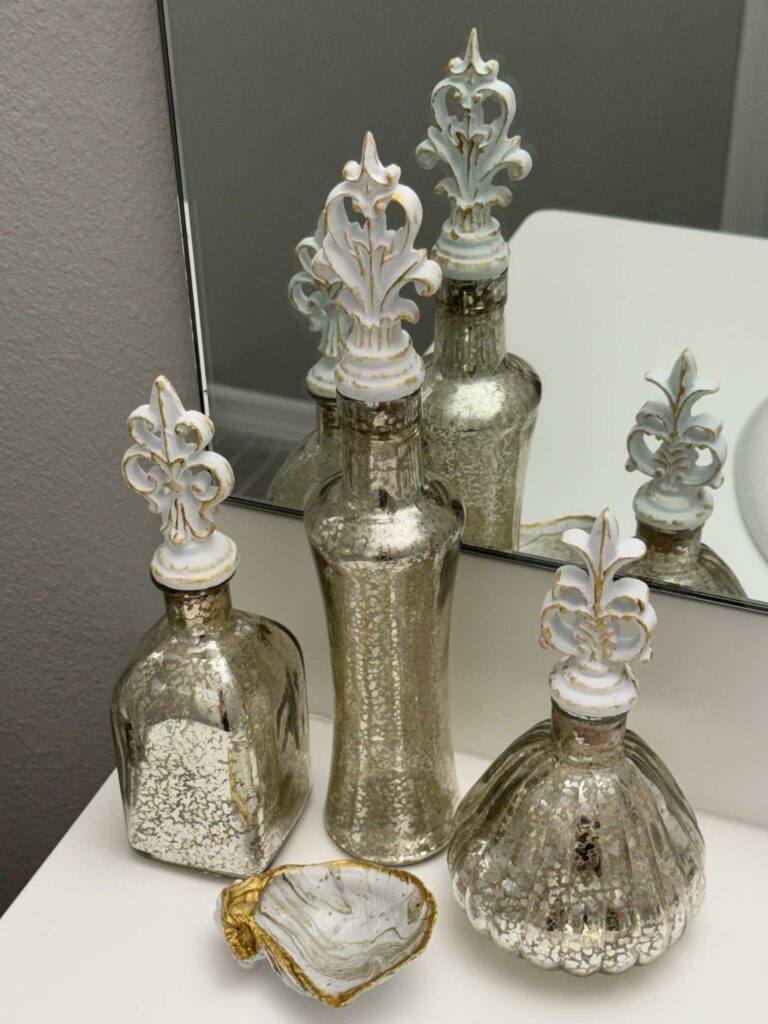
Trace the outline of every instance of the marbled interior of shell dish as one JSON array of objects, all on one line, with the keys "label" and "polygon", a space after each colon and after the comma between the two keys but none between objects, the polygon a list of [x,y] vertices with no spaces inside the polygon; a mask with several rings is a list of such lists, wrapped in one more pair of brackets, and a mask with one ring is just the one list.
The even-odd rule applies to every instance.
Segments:
[{"label": "marbled interior of shell dish", "polygon": [[550,722],[542,722],[514,742],[493,764],[465,797],[457,812],[455,832],[447,855],[456,895],[475,928],[491,937],[498,945],[543,968],[560,968],[577,975],[622,972],[637,963],[649,963],[679,938],[704,896],[704,844],[693,812],[665,766],[641,739],[629,731],[619,739],[616,752],[603,764],[570,762],[557,756]]},{"label": "marbled interior of shell dish", "polygon": [[266,955],[271,965],[287,984],[332,1006],[343,1006],[364,990],[376,985],[421,952],[428,942],[437,913],[434,898],[418,879],[408,873],[356,862],[331,862],[324,864],[283,867],[225,890],[222,916],[225,932],[235,936],[233,951],[239,959],[254,960],[246,948],[237,947],[242,914],[251,915],[256,928],[256,957]]}]

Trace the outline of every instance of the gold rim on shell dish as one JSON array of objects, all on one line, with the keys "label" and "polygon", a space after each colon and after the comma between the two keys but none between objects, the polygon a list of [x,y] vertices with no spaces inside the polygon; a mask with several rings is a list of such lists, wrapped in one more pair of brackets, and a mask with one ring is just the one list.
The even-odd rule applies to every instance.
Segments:
[{"label": "gold rim on shell dish", "polygon": [[[434,896],[418,877],[406,871],[351,859],[342,859],[308,864],[287,864],[234,883],[222,890],[219,903],[218,917],[231,952],[242,965],[249,965],[265,956],[274,971],[289,985],[332,1007],[344,1007],[358,995],[389,977],[420,954],[429,942],[437,917],[437,906]],[[380,970],[373,976],[338,992],[324,991],[281,942],[255,919],[262,899],[272,880],[285,875],[304,873],[323,868],[328,869],[329,873],[337,869],[354,869],[366,873],[382,875],[399,880],[412,888],[420,896],[418,927],[411,939],[403,939],[404,955]],[[343,878],[337,876],[338,892],[342,892]],[[299,923],[306,928],[307,920]],[[397,906],[393,899],[393,912]]]}]

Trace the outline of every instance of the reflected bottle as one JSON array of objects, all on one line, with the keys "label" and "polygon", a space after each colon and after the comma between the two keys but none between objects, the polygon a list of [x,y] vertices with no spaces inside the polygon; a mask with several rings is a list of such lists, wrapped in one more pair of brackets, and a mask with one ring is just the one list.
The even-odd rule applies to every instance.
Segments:
[{"label": "reflected bottle", "polygon": [[733,597],[746,597],[745,593],[734,573],[718,554],[702,542],[703,525],[712,514],[714,505],[712,490],[722,484],[727,445],[722,432],[722,421],[709,414],[693,414],[693,406],[702,396],[717,393],[719,386],[699,380],[694,355],[686,348],[670,370],[655,370],[646,374],[646,379],[661,390],[663,399],[646,402],[637,414],[636,421],[628,436],[628,470],[638,470],[651,478],[637,490],[633,504],[637,522],[637,534],[646,546],[646,554],[633,568],[633,572],[650,580],[671,583],[703,592]]},{"label": "reflected bottle", "polygon": [[588,571],[567,565],[559,569],[541,612],[541,644],[566,654],[551,673],[552,718],[533,727],[501,754],[472,788],[459,806],[448,858],[455,894],[473,925],[501,947],[544,969],[560,968],[572,974],[615,973],[654,960],[679,938],[705,897],[704,845],[693,810],[665,765],[640,737],[626,729],[627,714],[638,693],[630,661],[647,662],[656,618],[645,583],[632,578],[613,579],[614,571],[641,555],[645,546],[636,539],[620,541],[615,517],[606,509],[596,520],[591,533],[569,529],[562,540],[582,552]]},{"label": "reflected bottle", "polygon": [[[441,483],[424,478],[420,429],[422,364],[399,320],[418,316],[415,304],[398,296],[403,285],[412,280],[420,294],[432,294],[440,281],[439,267],[412,246],[422,216],[417,195],[399,183],[399,168],[380,164],[372,135],[366,135],[361,163],[347,163],[343,182],[328,195],[328,233],[313,267],[318,274],[337,275],[344,284],[339,300],[352,318],[353,327],[336,373],[342,444],[342,474],[321,485],[306,502],[305,523],[323,594],[330,640],[335,694],[333,755],[325,815],[326,827],[332,839],[350,855],[390,865],[413,863],[433,855],[447,844],[458,795],[449,723],[447,662],[450,611],[463,522],[462,506]],[[402,208],[406,224],[399,232],[386,228],[386,208],[393,200]],[[362,225],[347,219],[345,199],[361,214]]]},{"label": "reflected bottle", "polygon": [[[490,184],[495,174],[505,169],[512,181],[523,179],[531,169],[531,157],[520,145],[520,138],[508,136],[515,111],[515,96],[510,86],[498,80],[498,62],[482,60],[476,30],[471,30],[464,59],[454,58],[449,64],[449,75],[432,90],[432,106],[435,124],[417,150],[418,163],[429,169],[442,161],[450,174],[438,184],[437,191],[448,196],[451,211],[432,254],[442,268],[443,280],[436,298],[434,353],[428,365],[423,391],[425,456],[429,469],[450,482],[459,494],[466,509],[465,543],[505,551],[519,549],[522,498],[530,446],[541,396],[541,381],[527,361],[506,352],[505,309],[507,294],[508,249],[498,221],[492,216],[493,205],[506,205],[512,197],[507,188]],[[495,103],[500,115],[489,121],[484,119],[484,103]],[[453,97],[461,108],[462,120],[457,119],[448,102]]]},{"label": "reflected bottle", "polygon": [[152,579],[165,596],[166,614],[150,629],[113,693],[111,719],[129,843],[134,849],[159,860],[211,872],[242,877],[264,870],[297,822],[310,792],[307,707],[302,655],[296,640],[284,627],[266,618],[232,609],[229,582],[239,562],[235,542],[214,529],[213,510],[231,491],[235,481],[224,457],[204,450],[214,434],[211,420],[197,412],[184,410],[171,384],[161,376],[154,384],[150,403],[135,410],[128,422],[134,443],[123,459],[124,478],[162,517],[164,539],[151,562]]},{"label": "reflected bottle", "polygon": [[321,356],[306,375],[306,389],[316,405],[316,429],[288,457],[270,483],[266,497],[271,503],[303,510],[305,497],[310,490],[340,469],[341,447],[334,372],[350,323],[348,316],[335,301],[341,286],[338,280],[327,282],[316,277],[312,271],[312,262],[320,247],[325,231],[325,217],[323,213],[317,224],[315,235],[301,240],[296,248],[296,257],[302,269],[290,279],[289,298],[295,309],[307,319],[310,330],[320,334],[319,349]]}]

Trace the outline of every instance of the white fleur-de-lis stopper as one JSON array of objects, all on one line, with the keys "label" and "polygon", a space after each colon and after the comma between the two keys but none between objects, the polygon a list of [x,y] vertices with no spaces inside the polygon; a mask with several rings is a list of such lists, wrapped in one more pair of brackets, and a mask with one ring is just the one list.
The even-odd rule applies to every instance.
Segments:
[{"label": "white fleur-de-lis stopper", "polygon": [[643,556],[646,549],[644,543],[636,538],[621,540],[616,519],[608,508],[596,518],[590,534],[578,529],[566,530],[561,540],[582,553],[587,570],[566,564],[557,570],[554,585],[545,597],[541,613],[540,644],[567,655],[554,666],[550,678],[551,698],[565,711],[581,717],[602,718],[626,713],[637,697],[637,682],[630,662],[644,663],[651,659],[651,640],[656,624],[656,614],[650,603],[648,586],[641,581],[630,577],[614,578],[616,572],[624,565]]},{"label": "white fleur-de-lis stopper", "polygon": [[[531,156],[520,145],[520,136],[509,136],[516,109],[515,95],[512,87],[498,79],[499,65],[495,60],[486,61],[480,56],[477,33],[474,27],[470,33],[464,58],[455,57],[448,65],[449,74],[434,87],[431,102],[435,126],[428,129],[427,139],[418,146],[415,156],[422,167],[431,168],[441,161],[451,173],[437,184],[435,191],[448,197],[451,210],[432,254],[440,263],[446,276],[457,280],[487,280],[501,275],[508,266],[508,251],[499,223],[492,215],[493,206],[507,206],[513,196],[508,188],[493,183],[498,172],[506,171],[511,182],[527,177],[532,165]],[[496,115],[486,121],[486,100]]]},{"label": "white fleur-de-lis stopper", "polygon": [[722,433],[722,421],[709,414],[693,414],[693,406],[701,396],[717,393],[718,384],[705,383],[698,379],[696,362],[689,349],[685,349],[669,371],[657,370],[647,373],[644,378],[662,390],[663,399],[646,402],[637,414],[635,424],[628,434],[627,443],[629,457],[625,468],[639,471],[652,478],[638,489],[634,499],[634,510],[639,523],[667,532],[688,531],[701,526],[713,511],[712,489],[723,483],[722,469],[727,455],[727,445]]},{"label": "white fleur-de-lis stopper", "polygon": [[[336,390],[348,398],[376,403],[395,400],[417,391],[424,379],[424,367],[400,321],[415,323],[420,315],[415,303],[399,295],[402,288],[411,281],[420,296],[433,295],[441,281],[440,267],[427,257],[426,250],[412,247],[422,219],[422,206],[414,190],[400,183],[400,167],[381,165],[372,133],[365,135],[361,162],[349,161],[343,169],[343,180],[330,192],[326,205],[327,229],[321,249],[311,264],[313,273],[326,282],[342,281],[337,301],[353,321],[336,369]],[[395,230],[387,226],[387,207],[393,202],[401,208],[405,223]],[[350,219],[346,203],[360,219]]]},{"label": "white fleur-de-lis stopper", "polygon": [[232,468],[222,455],[204,450],[214,436],[213,422],[201,412],[186,410],[168,379],[160,375],[154,382],[149,403],[138,407],[128,418],[128,431],[134,442],[124,455],[122,463],[123,476],[129,487],[146,498],[152,511],[160,514],[163,539],[151,562],[151,573],[156,582],[171,589],[196,591],[223,583],[233,575],[238,565],[237,547],[230,538],[216,530],[214,518],[218,504],[230,494],[235,483]]},{"label": "white fleur-de-lis stopper", "polygon": [[342,285],[338,278],[331,281],[323,280],[312,272],[312,262],[321,248],[326,229],[324,212],[319,218],[314,236],[305,237],[296,245],[295,254],[302,269],[291,278],[289,285],[289,298],[294,308],[308,319],[309,330],[320,333],[319,350],[322,356],[311,368],[306,377],[307,387],[311,394],[321,397],[336,398],[335,368],[351,325],[349,317],[337,301]]}]

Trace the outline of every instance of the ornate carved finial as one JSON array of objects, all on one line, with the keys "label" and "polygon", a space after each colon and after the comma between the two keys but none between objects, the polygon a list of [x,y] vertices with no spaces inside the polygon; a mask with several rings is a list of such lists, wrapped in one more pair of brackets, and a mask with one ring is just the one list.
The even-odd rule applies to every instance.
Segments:
[{"label": "ornate carved finial", "polygon": [[643,556],[646,545],[637,538],[621,540],[616,519],[608,508],[597,517],[590,533],[577,529],[565,531],[561,540],[582,553],[587,571],[569,564],[557,569],[554,585],[545,597],[541,613],[540,645],[567,655],[555,665],[550,676],[551,697],[564,711],[583,717],[601,718],[625,713],[637,697],[637,682],[629,662],[645,663],[651,659],[651,638],[656,625],[656,614],[649,601],[649,591],[645,582],[632,578],[614,579],[615,573],[624,565]]},{"label": "ornate carved finial", "polygon": [[[416,156],[421,167],[432,168],[440,161],[448,167],[450,175],[437,184],[435,191],[448,197],[451,211],[432,254],[442,266],[446,276],[461,280],[491,279],[503,273],[508,264],[508,251],[499,223],[492,215],[493,206],[508,206],[512,197],[510,189],[492,183],[498,172],[505,170],[512,182],[527,177],[532,165],[530,154],[520,146],[520,136],[508,137],[517,106],[512,87],[498,79],[499,64],[494,60],[484,61],[479,52],[477,32],[473,27],[470,33],[464,58],[453,58],[448,65],[449,74],[434,87],[431,103],[436,127],[428,128],[427,139],[417,147]],[[489,100],[497,115],[486,121],[484,104]]]},{"label": "ornate carved finial", "polygon": [[325,212],[319,218],[314,236],[306,237],[299,242],[295,250],[296,257],[302,269],[291,278],[289,285],[289,298],[295,309],[308,319],[309,330],[320,333],[319,349],[321,357],[308,372],[306,379],[308,390],[315,395],[332,398],[336,395],[335,368],[342,351],[344,341],[351,326],[349,317],[336,301],[342,286],[338,278],[326,282],[312,272],[312,262],[322,247],[323,238],[326,232]]},{"label": "ornate carved finial", "polygon": [[160,375],[154,382],[149,404],[139,406],[128,418],[128,430],[135,443],[125,453],[122,463],[123,476],[129,487],[146,498],[152,511],[159,513],[164,540],[155,552],[151,565],[152,576],[160,585],[179,590],[199,590],[225,582],[237,569],[238,557],[236,545],[230,538],[216,530],[214,519],[217,505],[230,494],[234,485],[233,472],[227,460],[219,454],[205,450],[215,433],[212,421],[200,412],[186,410],[168,379]]},{"label": "ornate carved finial", "polygon": [[[727,454],[727,445],[722,433],[722,421],[709,414],[693,414],[692,407],[701,396],[717,393],[718,384],[701,382],[698,378],[696,362],[689,349],[685,349],[670,371],[657,370],[646,373],[645,378],[663,391],[664,399],[646,402],[637,414],[636,421],[627,438],[629,458],[625,467],[629,470],[639,470],[652,479],[640,487],[634,498],[634,509],[639,522],[666,532],[688,531],[700,527],[713,512],[712,488],[718,488],[723,482],[722,470]],[[655,449],[649,445],[649,437],[660,442]]]},{"label": "ornate carved finial", "polygon": [[[415,323],[420,315],[415,303],[399,295],[404,285],[412,281],[419,295],[428,296],[436,292],[441,280],[440,266],[427,258],[426,250],[412,247],[422,219],[422,206],[415,192],[400,182],[400,168],[393,164],[385,167],[380,162],[371,132],[365,135],[361,162],[349,161],[343,169],[343,181],[330,192],[326,206],[327,229],[321,249],[312,264],[312,272],[329,283],[338,278],[343,284],[337,300],[353,322],[336,370],[336,389],[347,397],[373,403],[393,400],[412,393],[422,385],[424,366],[400,321]],[[406,222],[396,229],[387,228],[387,208],[392,201],[401,207]],[[361,220],[350,219],[346,206],[347,201]]]}]

